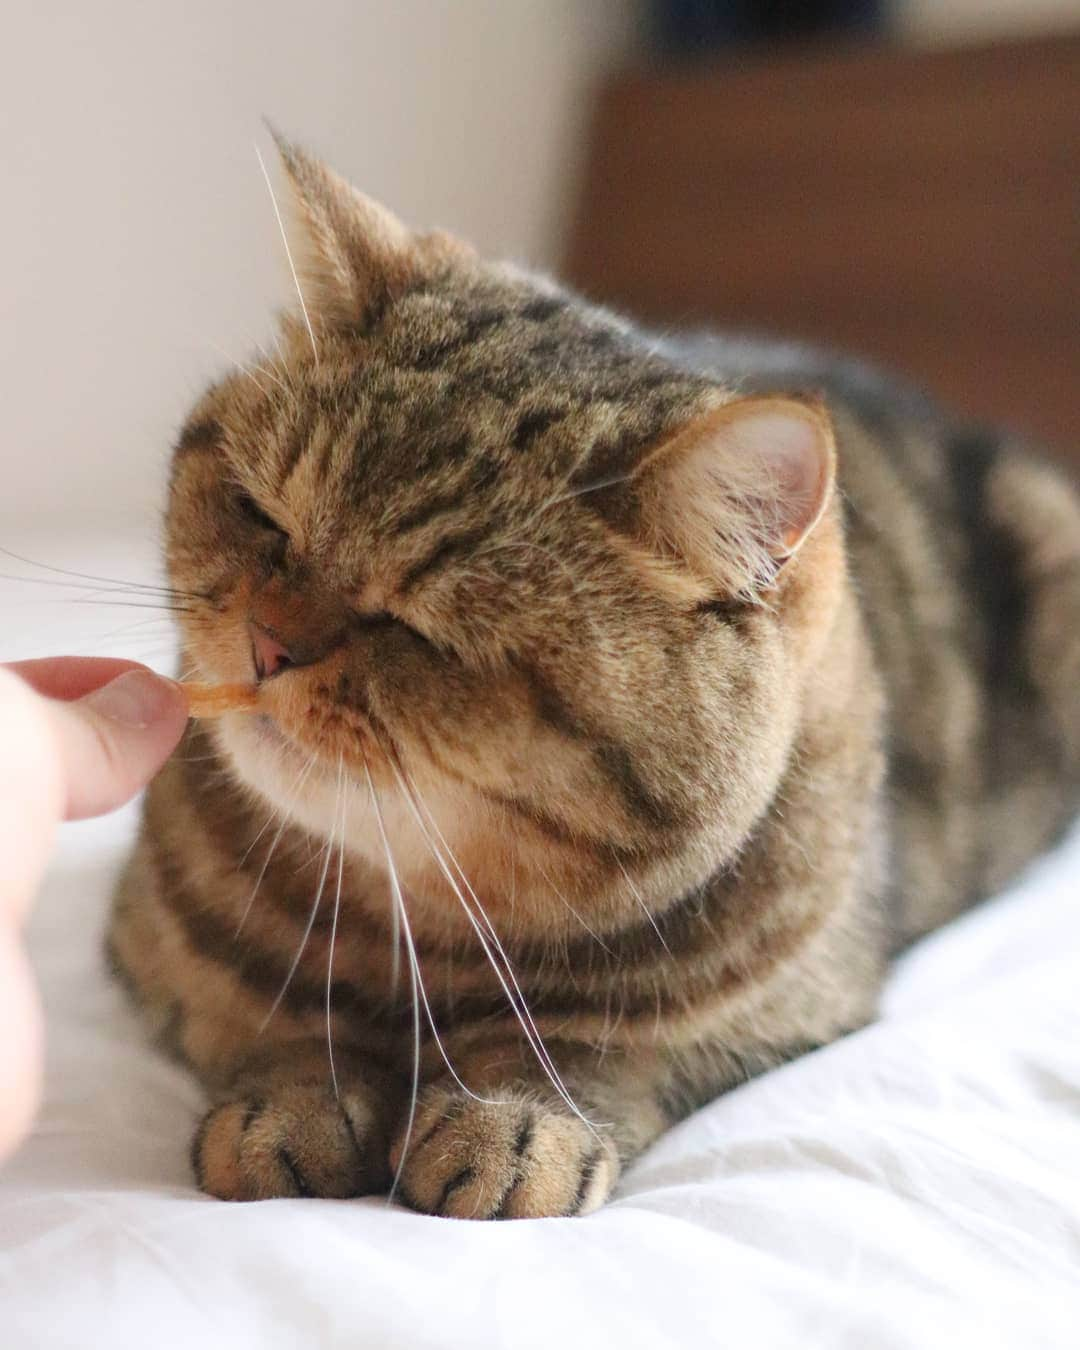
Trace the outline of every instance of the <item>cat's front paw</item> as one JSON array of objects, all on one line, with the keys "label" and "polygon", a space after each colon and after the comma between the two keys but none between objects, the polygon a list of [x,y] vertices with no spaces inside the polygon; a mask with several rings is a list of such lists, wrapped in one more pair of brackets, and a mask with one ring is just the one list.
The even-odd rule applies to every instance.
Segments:
[{"label": "cat's front paw", "polygon": [[193,1142],[192,1163],[201,1189],[221,1199],[248,1200],[304,1196],[343,1198],[385,1189],[389,1182],[385,1164],[386,1136],[378,1137],[376,1118],[365,1093],[343,1088],[339,1098],[329,1086],[301,1083],[275,1086],[264,1095],[256,1093],[219,1104],[204,1117]]},{"label": "cat's front paw", "polygon": [[396,1172],[400,1165],[399,1194],[411,1207],[428,1214],[461,1218],[530,1218],[581,1215],[596,1209],[608,1198],[618,1176],[619,1164],[615,1146],[600,1127],[591,1127],[560,1104],[542,1103],[524,1094],[491,1092],[492,1102],[477,1101],[458,1089],[433,1086],[422,1095],[408,1140],[403,1127],[389,1159]]}]

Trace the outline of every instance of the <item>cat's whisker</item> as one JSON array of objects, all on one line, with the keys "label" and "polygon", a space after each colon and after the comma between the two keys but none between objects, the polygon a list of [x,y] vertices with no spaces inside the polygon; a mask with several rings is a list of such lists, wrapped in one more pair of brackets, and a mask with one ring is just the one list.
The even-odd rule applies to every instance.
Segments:
[{"label": "cat's whisker", "polygon": [[171,629],[173,621],[164,617],[152,617],[133,621],[108,631],[99,638],[100,643],[138,631],[140,635],[148,637],[152,640],[157,634],[149,634],[144,631],[154,625],[168,625]]},{"label": "cat's whisker", "polygon": [[[261,866],[251,893],[239,920],[234,936],[234,942],[238,940],[248,918],[274,853],[289,823],[289,808],[280,809],[281,821]],[[290,794],[289,807],[295,802],[307,778],[317,759],[317,755],[313,753],[299,774]],[[256,838],[255,843],[274,818],[273,813]]]},{"label": "cat's whisker", "polygon": [[392,1203],[399,1185],[412,1137],[419,1094],[421,1058],[420,1000],[423,996],[424,1007],[436,1042],[441,1045],[424,989],[400,882],[387,835],[382,811],[374,785],[367,760],[365,755],[364,767],[369,793],[386,862],[394,909],[399,915],[406,942],[410,973],[413,1015],[413,1047],[410,1101],[400,1156],[388,1195],[387,1204]]},{"label": "cat's whisker", "polygon": [[[98,587],[91,589],[84,585],[41,578],[24,577],[7,573],[0,573],[0,579],[20,584],[77,592],[50,597],[46,603],[81,605],[117,606],[159,610],[169,613],[201,614],[203,602],[190,600],[183,596],[173,596],[163,592],[129,590],[118,587]],[[105,599],[104,596],[120,596],[128,599]]]},{"label": "cat's whisker", "polygon": [[[189,604],[173,603],[167,600],[152,599],[140,600],[111,600],[87,598],[83,596],[62,595],[50,597],[40,603],[52,605],[59,605],[137,608],[143,610],[155,610],[167,614],[187,614],[200,616],[205,612]],[[13,577],[14,581],[32,581],[32,579]]]},{"label": "cat's whisker", "polygon": [[[275,805],[272,809],[266,820],[243,853],[237,865],[238,870],[242,869],[246,863],[248,858],[264,834],[279,817],[288,818],[288,808]],[[295,781],[290,796],[289,806],[291,807],[303,783],[303,779],[314,763],[316,756],[314,752],[308,761],[300,778]]]},{"label": "cat's whisker", "polygon": [[276,383],[295,405],[297,401],[296,393],[292,386],[283,378],[275,373],[270,367],[274,364],[274,359],[262,343],[256,341],[254,345],[265,363],[259,367],[259,372]]},{"label": "cat's whisker", "polygon": [[[400,907],[392,895],[390,919],[391,929],[391,958],[390,987],[391,997],[395,999],[400,982],[400,976],[403,920],[406,926],[408,922],[403,900]],[[370,800],[376,804],[376,798],[371,795]],[[365,757],[365,769],[367,772],[367,762]]]},{"label": "cat's whisker", "polygon": [[584,919],[579,912],[562,893],[553,880],[540,864],[536,863],[536,868],[553,893],[561,902],[567,910],[599,947],[608,955],[614,958],[613,951]]},{"label": "cat's whisker", "polygon": [[[110,630],[91,641],[85,650],[89,655],[101,653],[102,649],[116,642],[122,642],[126,649],[123,654],[127,657],[133,650],[131,644],[138,643],[136,659],[145,661],[148,656],[158,656],[170,651],[175,651],[174,623],[171,617],[162,616],[137,620]],[[147,631],[155,626],[166,629],[162,632]]]},{"label": "cat's whisker", "polygon": [[81,582],[69,582],[51,578],[31,577],[0,571],[0,579],[26,585],[80,592],[81,598],[92,599],[103,594],[136,595],[155,595],[169,599],[183,599],[187,597],[174,596],[165,590],[136,589],[119,586],[102,586]]},{"label": "cat's whisker", "polygon": [[255,153],[268,190],[298,297],[302,313],[311,343],[316,370],[319,364],[319,356],[314,331],[297,272],[284,223],[269,174],[258,146],[256,144]]},{"label": "cat's whisker", "polygon": [[[501,986],[511,1009],[537,1059],[556,1092],[572,1112],[592,1131],[593,1126],[571,1097],[537,1028],[507,955],[483,906],[456,859],[430,811],[395,758],[387,757],[407,803],[434,857],[462,907]],[[444,858],[420,815],[419,803],[453,862],[455,868],[477,907],[489,936],[491,946]],[[492,945],[501,959],[502,968],[492,954]]]},{"label": "cat's whisker", "polygon": [[186,598],[175,596],[164,590],[160,591],[136,590],[132,591],[124,588],[108,586],[99,586],[88,590],[83,588],[84,593],[78,598],[85,602],[92,602],[104,596],[118,595],[141,598],[151,596],[171,602],[180,602]]},{"label": "cat's whisker", "polygon": [[278,377],[261,367],[257,370],[238,358],[231,355],[217,343],[207,338],[205,342],[234,367],[239,370],[257,386],[261,392],[269,397],[270,391],[260,380],[260,375],[264,375],[282,388],[285,393],[290,393]]},{"label": "cat's whisker", "polygon": [[625,1013],[625,1004],[620,1001],[615,1019],[611,1022],[611,997],[612,991],[609,987],[605,1007],[605,1020],[598,1043],[598,1052],[601,1059],[607,1054],[610,1044],[623,1020]]},{"label": "cat's whisker", "polygon": [[[88,574],[38,561],[0,545],[0,553],[23,564],[63,576],[71,577],[83,582],[98,583],[105,586],[118,588],[124,591],[157,593],[185,599],[209,600],[209,596],[203,592],[187,591],[171,587]],[[34,578],[17,577],[13,580],[35,581]]]},{"label": "cat's whisker", "polygon": [[278,334],[274,331],[272,338],[280,369],[282,373],[282,377],[290,391],[296,394],[296,382],[289,368],[288,361],[279,339]]},{"label": "cat's whisker", "polygon": [[653,929],[661,945],[669,957],[674,956],[660,929],[655,917],[648,908],[642,895],[620,859],[616,856],[615,860],[633,897]]},{"label": "cat's whisker", "polygon": [[517,539],[504,541],[491,546],[490,552],[496,552],[508,549],[529,549],[541,552],[550,558],[560,569],[569,580],[571,584],[571,591],[575,593],[583,590],[580,578],[574,574],[564,559],[553,550],[547,546],[534,541]]},{"label": "cat's whisker", "polygon": [[582,496],[630,481],[635,474],[629,473],[610,476],[574,489],[561,491],[547,500],[530,515],[524,523],[523,528],[527,528],[544,513],[555,506]]},{"label": "cat's whisker", "polygon": [[334,903],[328,951],[326,989],[326,1026],[329,1066],[335,1097],[340,1101],[340,1093],[334,1057],[332,1035],[332,999],[334,954],[341,904],[343,880],[347,798],[343,790],[343,755],[339,751],[334,823],[336,827],[339,810],[340,816],[337,874]]},{"label": "cat's whisker", "polygon": [[27,577],[9,573],[0,573],[0,580],[31,586],[43,587],[76,593],[54,597],[57,602],[87,604],[113,604],[121,602],[102,599],[103,596],[114,596],[129,597],[130,602],[147,607],[169,607],[195,613],[196,606],[204,602],[193,600],[183,595],[173,595],[165,591],[141,590],[130,590],[120,587],[89,587],[85,584],[60,581],[44,578]]},{"label": "cat's whisker", "polygon": [[[237,870],[242,870],[248,858],[266,832],[277,819],[287,814],[279,806],[274,806],[268,816],[243,853],[237,865]],[[218,754],[211,754],[205,759],[220,758]],[[236,936],[238,936],[240,931],[238,928]]]},{"label": "cat's whisker", "polygon": [[332,834],[327,840],[320,874],[314,899],[304,931],[281,988],[259,1028],[260,1035],[265,1031],[284,998],[294,975],[301,961],[316,920],[327,878],[333,849],[333,838]]},{"label": "cat's whisker", "polygon": [[199,613],[193,606],[158,602],[143,601],[87,599],[76,597],[59,597],[53,603],[66,603],[74,605],[96,605],[112,607],[131,607],[143,609],[155,609],[168,613]]},{"label": "cat's whisker", "polygon": [[413,995],[415,1040],[412,1101],[399,1164],[390,1193],[392,1199],[399,1181],[410,1141],[419,1089],[420,1033],[419,1007],[422,1005],[434,1044],[450,1075],[466,1095],[477,1102],[489,1105],[504,1105],[503,1101],[478,1095],[462,1080],[450,1058],[436,1024],[424,983],[397,869],[390,846],[382,810],[365,756],[364,765],[369,791],[369,799],[374,809],[380,841],[386,862],[393,903],[399,914],[409,964]]}]

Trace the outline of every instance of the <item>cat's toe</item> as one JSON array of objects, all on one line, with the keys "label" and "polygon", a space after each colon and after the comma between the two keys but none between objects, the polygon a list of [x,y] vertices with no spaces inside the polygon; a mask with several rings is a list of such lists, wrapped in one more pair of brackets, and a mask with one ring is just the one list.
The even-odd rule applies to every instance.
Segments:
[{"label": "cat's toe", "polygon": [[581,1215],[598,1208],[608,1198],[618,1176],[619,1165],[614,1145],[604,1133],[562,1108],[520,1095],[485,1103],[448,1089],[432,1088],[423,1097],[408,1140],[404,1129],[396,1142],[389,1161],[396,1172],[400,1164],[399,1194],[411,1207],[432,1215],[462,1218],[530,1218]]},{"label": "cat's toe", "polygon": [[305,1196],[344,1198],[380,1189],[386,1184],[385,1141],[373,1137],[373,1116],[364,1095],[344,1091],[338,1096],[320,1085],[298,1084],[277,1087],[266,1097],[254,1095],[221,1103],[205,1116],[192,1144],[192,1162],[200,1187],[211,1195],[233,1201]]}]

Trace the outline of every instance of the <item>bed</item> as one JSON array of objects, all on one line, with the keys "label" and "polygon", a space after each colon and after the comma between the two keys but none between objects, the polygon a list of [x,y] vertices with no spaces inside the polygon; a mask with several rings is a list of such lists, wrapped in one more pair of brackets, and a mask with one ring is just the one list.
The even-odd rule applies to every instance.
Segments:
[{"label": "bed", "polygon": [[[478,1225],[418,1216],[379,1199],[222,1204],[196,1192],[187,1163],[188,1141],[203,1105],[197,1085],[146,1045],[138,1022],[102,969],[100,939],[110,887],[135,825],[131,808],[107,820],[66,827],[27,934],[48,1010],[47,1098],[31,1140],[0,1171],[0,1344],[7,1350],[77,1347],[366,1347],[692,1347],[1061,1347],[1080,1346],[1080,828],[1010,890],[910,951],[894,970],[878,1024],[743,1087],[708,1106],[656,1144],[626,1174],[611,1205],[589,1218]],[[0,581],[1,659],[73,649],[139,656],[168,669],[171,639],[157,616],[119,607],[54,603],[51,589]],[[145,539],[11,535],[3,542],[46,563],[144,580],[151,576]]]}]

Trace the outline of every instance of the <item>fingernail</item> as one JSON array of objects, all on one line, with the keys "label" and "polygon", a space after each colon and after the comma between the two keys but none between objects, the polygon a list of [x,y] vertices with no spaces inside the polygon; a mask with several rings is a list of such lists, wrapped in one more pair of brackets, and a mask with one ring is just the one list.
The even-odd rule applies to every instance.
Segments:
[{"label": "fingernail", "polygon": [[179,695],[172,683],[147,671],[133,670],[125,673],[83,699],[83,703],[107,718],[130,727],[145,728],[164,717],[174,707]]}]

